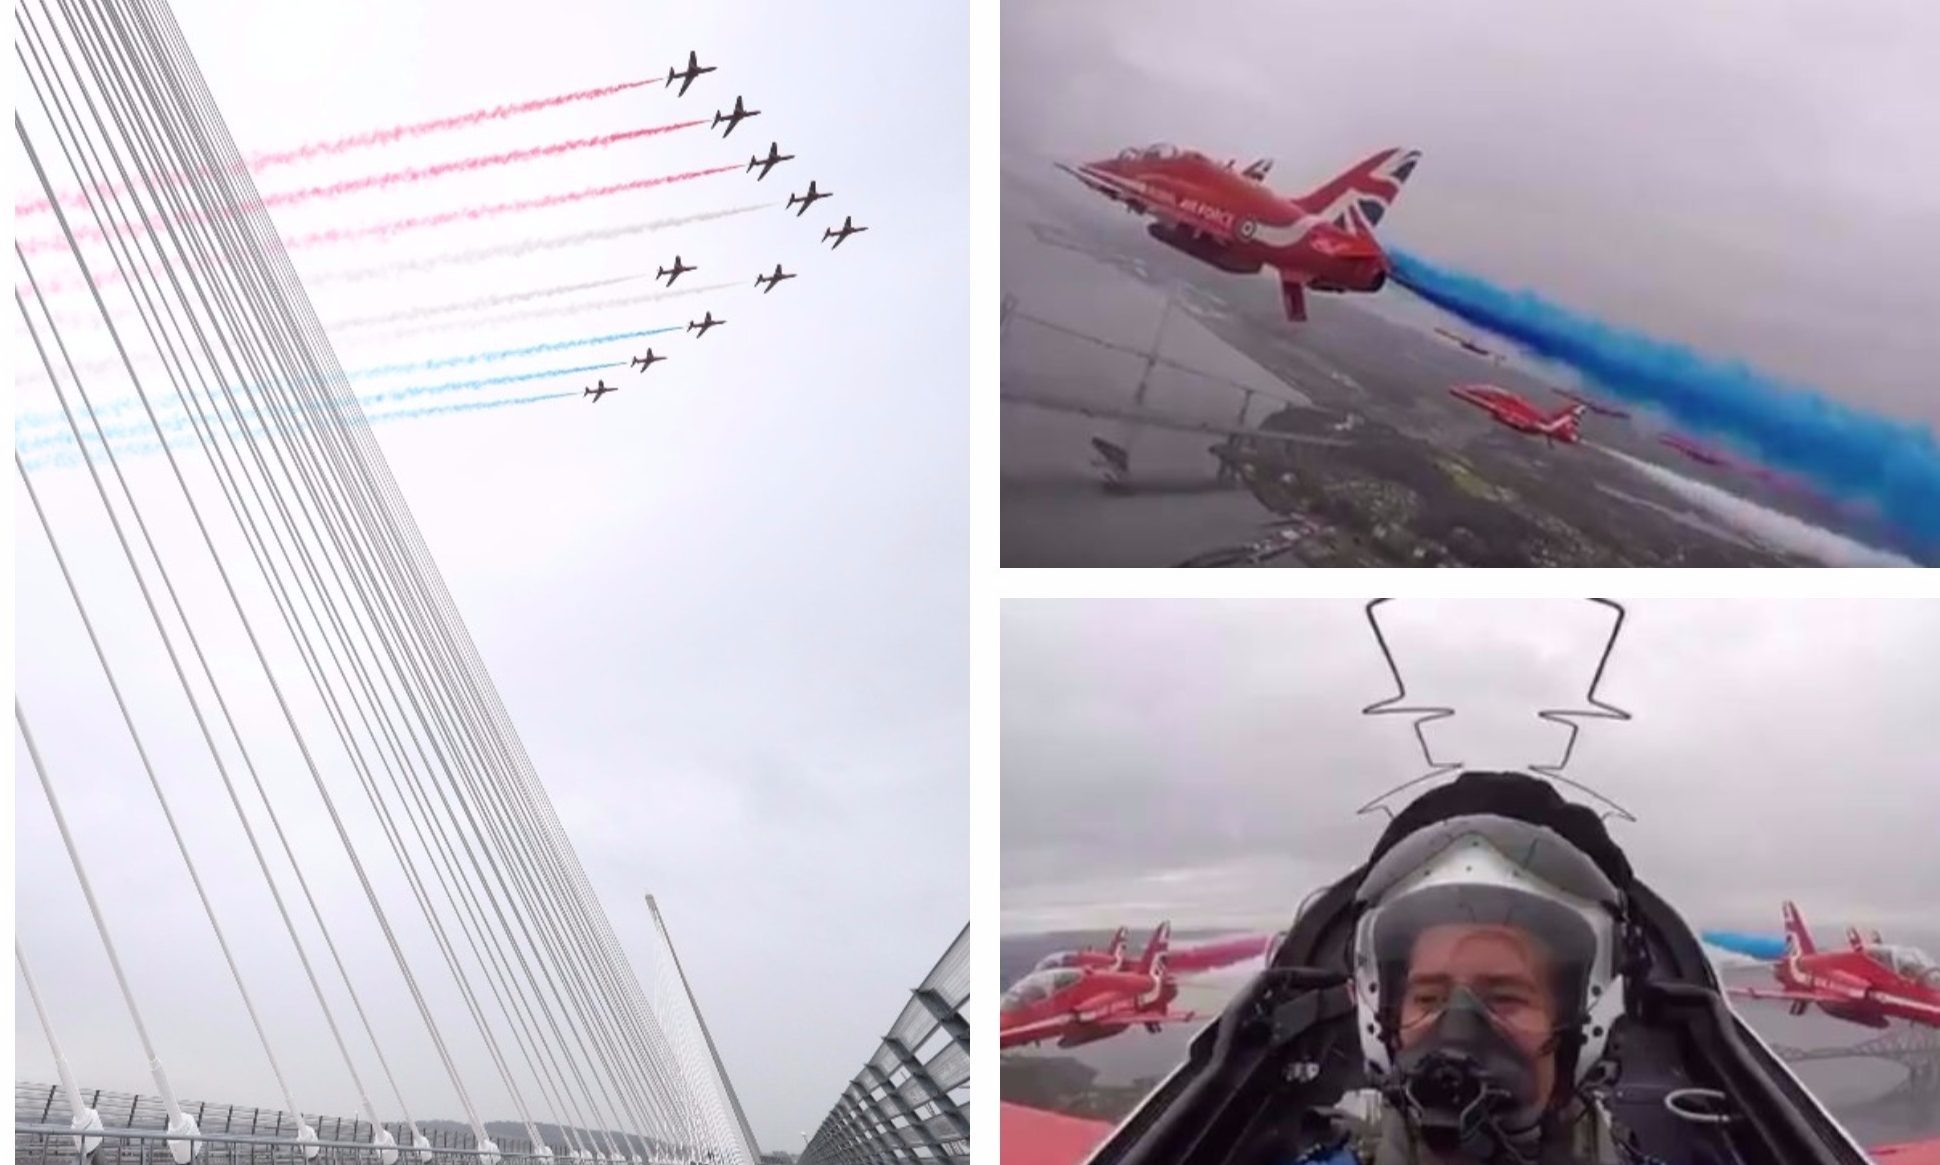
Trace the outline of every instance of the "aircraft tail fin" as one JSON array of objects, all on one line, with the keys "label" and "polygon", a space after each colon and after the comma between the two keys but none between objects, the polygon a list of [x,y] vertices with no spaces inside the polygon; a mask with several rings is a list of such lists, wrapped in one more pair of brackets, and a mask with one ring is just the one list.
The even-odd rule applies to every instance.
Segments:
[{"label": "aircraft tail fin", "polygon": [[1798,955],[1809,955],[1815,953],[1816,947],[1797,907],[1791,900],[1785,900],[1782,906],[1784,925],[1788,948]]},{"label": "aircraft tail fin", "polygon": [[1115,931],[1108,945],[1106,952],[1112,959],[1114,966],[1122,965],[1127,938],[1127,929],[1121,925]]},{"label": "aircraft tail fin", "polygon": [[1296,202],[1305,210],[1352,234],[1371,235],[1395,199],[1421,157],[1420,151],[1391,148],[1377,153]]},{"label": "aircraft tail fin", "polygon": [[1135,969],[1143,973],[1152,973],[1154,969],[1163,966],[1163,958],[1169,945],[1170,925],[1169,920],[1162,922],[1156,927],[1141,956]]},{"label": "aircraft tail fin", "polygon": [[1856,927],[1848,926],[1846,930],[1846,936],[1849,948],[1854,951],[1863,952],[1865,943]]}]

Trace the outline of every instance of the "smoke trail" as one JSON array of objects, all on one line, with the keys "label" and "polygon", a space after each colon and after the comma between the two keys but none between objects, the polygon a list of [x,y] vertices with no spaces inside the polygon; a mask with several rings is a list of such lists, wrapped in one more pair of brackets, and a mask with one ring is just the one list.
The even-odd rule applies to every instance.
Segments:
[{"label": "smoke trail", "polygon": [[380,265],[319,273],[305,278],[306,286],[335,282],[360,282],[401,273],[428,270],[443,266],[475,263],[498,258],[519,257],[541,251],[572,247],[583,243],[602,241],[735,216],[780,205],[769,202],[596,230],[584,231],[547,238],[524,240],[488,247],[452,252]]},{"label": "smoke trail", "polygon": [[[624,368],[625,363],[609,361],[591,365],[544,370],[415,387],[357,396],[359,408],[516,383]],[[179,398],[171,398],[161,411],[176,414],[158,418],[155,424],[140,422],[102,425],[102,431],[108,438],[137,437],[158,428],[165,432],[180,432],[191,428],[191,420]],[[16,443],[16,451],[23,454],[53,448],[74,446],[72,432],[64,429]],[[271,405],[268,410],[287,417],[306,411],[336,413],[337,403],[327,398],[306,409],[293,409],[285,405]],[[259,424],[255,409],[244,413],[245,425]],[[83,433],[84,440],[98,443],[98,437],[91,431]],[[119,411],[125,411],[131,402],[117,402]],[[97,415],[108,410],[96,409]]]},{"label": "smoke trail", "polygon": [[[462,265],[559,249],[736,216],[781,205],[768,202],[606,228],[514,242],[374,265],[304,275],[305,286],[339,282],[360,282],[451,265]],[[82,282],[56,279],[41,284],[42,295],[82,290]],[[119,282],[124,278],[119,268],[96,273],[96,284],[103,286]],[[24,373],[19,379],[33,379]]]},{"label": "smoke trail", "polygon": [[727,165],[525,200],[470,208],[345,230],[335,229],[307,234],[283,240],[285,247],[290,249],[369,238],[388,238],[395,234],[444,225],[458,221],[475,221],[499,217],[509,213],[560,206],[741,170],[739,165]]},{"label": "smoke trail", "polygon": [[[372,426],[385,422],[414,419],[465,412],[499,409],[544,401],[578,397],[583,394],[571,392],[555,392],[524,397],[419,407],[365,416],[365,422]],[[51,469],[79,468],[83,461],[70,440],[67,448],[52,452],[38,458],[22,458],[23,467],[30,472]],[[161,451],[163,443],[151,438],[144,441],[113,445],[117,459],[151,455]],[[169,446],[178,450],[195,444],[190,434],[180,434],[168,440]],[[252,438],[261,438],[261,427],[252,422],[248,430]],[[87,437],[90,448],[98,451],[101,442],[90,433]]]},{"label": "smoke trail", "polygon": [[573,293],[579,291],[637,281],[649,277],[644,274],[549,287],[523,292],[502,294],[408,310],[331,322],[324,326],[331,333],[379,324],[396,322],[469,310],[475,308],[492,307]]},{"label": "smoke trail", "polygon": [[1934,433],[1916,424],[1891,420],[1839,402],[1817,390],[1776,381],[1740,362],[1720,359],[1611,325],[1550,302],[1532,291],[1507,291],[1478,276],[1446,268],[1390,248],[1395,279],[1425,299],[1516,342],[1537,355],[1570,365],[1612,395],[1658,408],[1682,425],[1733,444],[1770,466],[1795,472],[1833,495],[1870,504],[1892,524],[1930,549],[1940,549],[1940,445]]},{"label": "smoke trail", "polygon": [[690,288],[683,286],[677,289],[582,303],[556,305],[491,317],[469,318],[417,326],[375,334],[380,338],[401,338],[433,332],[476,327],[485,328],[504,323],[586,312],[613,307],[652,302],[744,287],[741,283],[718,283]]},{"label": "smoke trail", "polygon": [[[650,136],[656,136],[704,124],[704,120],[692,120],[441,163],[425,167],[415,167],[269,195],[249,204],[221,209],[218,214],[224,217],[240,216],[261,208],[275,208],[319,198],[333,198],[361,191],[429,180],[455,173],[464,173],[590,149],[602,148]],[[17,242],[23,253],[34,254],[66,249],[65,237],[50,236]],[[98,226],[75,224],[70,227],[77,241],[98,242],[107,237]],[[117,235],[150,231],[153,226],[131,220],[114,225]],[[206,222],[210,215],[197,211],[173,222]],[[170,220],[150,218],[149,224]]]},{"label": "smoke trail", "polygon": [[[369,131],[330,141],[315,143],[275,152],[260,152],[249,156],[243,165],[256,172],[282,165],[478,124],[583,101],[606,97],[656,83],[648,79],[511,104],[404,126]],[[16,216],[47,212],[51,205],[42,198],[16,205]],[[60,195],[61,204],[84,209],[87,197],[80,190],[68,190]],[[187,179],[181,173],[164,176],[164,181],[177,185]],[[119,184],[97,187],[98,192],[124,193]]]},{"label": "smoke trail", "polygon": [[[469,364],[486,363],[680,331],[681,326],[671,326],[529,345],[522,347],[377,366],[345,373],[345,380],[353,382],[409,372],[420,372]],[[16,416],[16,432],[66,423],[58,412],[46,411]],[[121,360],[109,358],[75,365],[78,372],[99,371],[122,368]],[[111,415],[135,407],[135,398],[124,399],[96,406],[96,414]],[[144,351],[144,362],[155,363],[160,358]],[[24,374],[16,378],[16,384],[31,378]],[[46,381],[43,371],[37,380]]]}]

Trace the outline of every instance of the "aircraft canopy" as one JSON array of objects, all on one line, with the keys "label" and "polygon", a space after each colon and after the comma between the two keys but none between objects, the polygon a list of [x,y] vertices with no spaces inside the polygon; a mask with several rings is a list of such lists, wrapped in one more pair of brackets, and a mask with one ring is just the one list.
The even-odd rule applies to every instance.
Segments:
[{"label": "aircraft canopy", "polygon": [[1039,1002],[1079,982],[1084,977],[1078,970],[1060,969],[1035,971],[1015,984],[1003,995],[999,1010],[1008,1012]]}]

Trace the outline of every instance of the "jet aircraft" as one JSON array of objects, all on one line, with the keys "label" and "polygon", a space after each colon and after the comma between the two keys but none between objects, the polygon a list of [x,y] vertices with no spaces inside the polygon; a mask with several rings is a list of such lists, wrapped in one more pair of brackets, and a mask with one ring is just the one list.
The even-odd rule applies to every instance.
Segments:
[{"label": "jet aircraft", "polygon": [[766,286],[762,289],[764,294],[770,293],[780,281],[796,278],[796,274],[784,273],[782,266],[778,263],[773,274],[766,276],[757,275],[756,286],[762,286],[765,282]]},{"label": "jet aircraft", "polygon": [[690,50],[688,65],[684,71],[676,71],[673,67],[669,68],[666,85],[672,85],[676,78],[681,79],[681,86],[677,96],[684,96],[692,82],[700,75],[716,71],[716,67],[699,67],[696,51]]},{"label": "jet aircraft", "polygon": [[725,320],[714,320],[710,311],[704,314],[703,320],[698,322],[690,321],[686,330],[699,332],[697,338],[704,337],[710,328],[724,324]]},{"label": "jet aircraft", "polygon": [[1498,422],[1517,431],[1547,438],[1551,441],[1572,444],[1580,443],[1579,423],[1586,406],[1574,403],[1556,414],[1545,414],[1519,395],[1503,388],[1483,384],[1456,385],[1448,391],[1457,398],[1486,410]]},{"label": "jet aircraft", "polygon": [[757,165],[761,166],[761,172],[757,177],[757,181],[765,178],[773,166],[781,162],[794,159],[794,155],[781,155],[778,151],[778,143],[771,142],[771,147],[768,155],[765,159],[757,156],[751,158],[744,172],[752,172]]},{"label": "jet aircraft", "polygon": [[1448,329],[1437,326],[1434,330],[1444,338],[1474,354],[1487,357],[1493,354],[1490,350],[1475,342]]},{"label": "jet aircraft", "polygon": [[818,192],[815,181],[811,180],[806,195],[799,195],[791,194],[788,199],[787,206],[795,206],[799,201],[801,208],[797,213],[798,218],[802,216],[814,201],[832,196],[832,192]]},{"label": "jet aircraft", "polygon": [[1165,965],[1165,927],[1162,923],[1136,964],[1119,970],[1071,968],[1032,972],[1004,994],[1000,1006],[1000,1049],[1056,1039],[1059,1047],[1074,1047],[1110,1037],[1137,1025],[1156,1033],[1165,1024],[1193,1021],[1195,1014],[1169,1010],[1179,988]]},{"label": "jet aircraft", "polygon": [[1844,950],[1818,951],[1793,901],[1783,903],[1786,945],[1785,956],[1772,966],[1780,990],[1734,986],[1728,990],[1735,997],[1788,1003],[1791,1015],[1800,1016],[1815,1004],[1827,1015],[1873,1028],[1886,1028],[1894,1018],[1930,1027],[1940,1027],[1940,966],[1922,951],[1909,946],[1864,943]]},{"label": "jet aircraft", "polygon": [[672,269],[664,268],[659,268],[656,278],[667,277],[667,286],[671,287],[676,279],[682,274],[690,271],[697,270],[696,266],[682,264],[681,257],[677,255]]},{"label": "jet aircraft", "polygon": [[[1174,975],[1186,975],[1213,971],[1261,957],[1273,946],[1279,936],[1266,934],[1250,934],[1188,947],[1172,947],[1168,922],[1162,926],[1167,966]],[[1061,951],[1045,956],[1033,969],[1039,971],[1067,968],[1113,969],[1123,966],[1125,958],[1126,929],[1120,926],[1105,949],[1084,948],[1074,951]]]},{"label": "jet aircraft", "polygon": [[835,241],[832,246],[832,250],[839,247],[842,241],[850,235],[864,232],[870,228],[864,227],[857,227],[852,224],[851,216],[846,216],[841,230],[825,229],[824,240],[834,237]]},{"label": "jet aircraft", "polygon": [[643,373],[649,369],[652,363],[666,361],[667,357],[655,355],[653,349],[649,348],[645,356],[632,358],[631,363]]},{"label": "jet aircraft", "polygon": [[737,96],[732,113],[724,114],[717,110],[710,128],[718,127],[725,121],[727,126],[722,138],[729,136],[742,120],[760,114],[760,110],[746,110],[741,97]]},{"label": "jet aircraft", "polygon": [[1326,292],[1375,292],[1386,284],[1390,262],[1372,234],[1420,159],[1419,150],[1383,149],[1309,194],[1296,198],[1281,197],[1264,184],[1271,160],[1259,160],[1241,171],[1198,152],[1156,145],[1122,151],[1116,158],[1061,168],[1092,190],[1156,220],[1146,228],[1154,239],[1222,270],[1249,275],[1271,266],[1279,276],[1285,315],[1295,322],[1306,319],[1305,288]]},{"label": "jet aircraft", "polygon": [[1583,406],[1590,412],[1599,415],[1619,419],[1628,419],[1631,414],[1627,411],[1604,404],[1588,396],[1565,389],[1552,387],[1552,391],[1566,399]]},{"label": "jet aircraft", "polygon": [[583,391],[583,395],[590,396],[594,404],[605,394],[618,391],[618,386],[605,386],[602,378],[598,382],[598,388],[588,388]]}]

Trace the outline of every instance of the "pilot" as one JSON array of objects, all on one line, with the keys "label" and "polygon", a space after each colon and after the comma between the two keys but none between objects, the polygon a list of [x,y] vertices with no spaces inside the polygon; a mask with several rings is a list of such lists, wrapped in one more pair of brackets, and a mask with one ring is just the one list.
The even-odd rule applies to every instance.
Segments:
[{"label": "pilot", "polygon": [[[1609,871],[1556,830],[1515,817],[1469,813],[1399,832],[1391,828],[1359,888],[1353,950],[1353,987],[1362,1052],[1379,1087],[1379,1098],[1351,1138],[1361,1160],[1372,1165],[1618,1165],[1617,1132],[1586,1088],[1623,1004],[1616,938],[1628,868],[1619,853]],[[1593,814],[1594,834],[1609,844]]]}]

